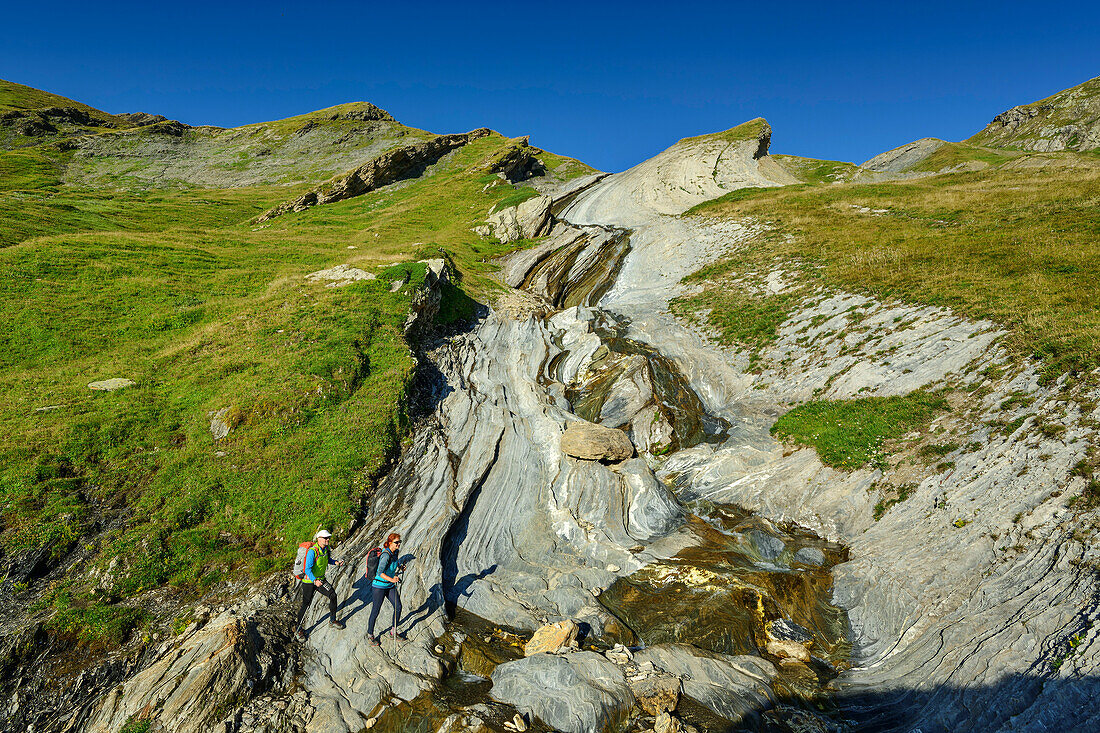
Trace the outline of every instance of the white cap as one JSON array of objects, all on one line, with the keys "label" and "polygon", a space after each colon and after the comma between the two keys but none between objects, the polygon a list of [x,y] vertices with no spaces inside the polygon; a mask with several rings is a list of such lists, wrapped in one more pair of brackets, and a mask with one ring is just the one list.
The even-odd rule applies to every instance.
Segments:
[{"label": "white cap", "polygon": [[326,530],[322,529],[315,534],[314,539],[325,538],[331,538],[331,533]]}]

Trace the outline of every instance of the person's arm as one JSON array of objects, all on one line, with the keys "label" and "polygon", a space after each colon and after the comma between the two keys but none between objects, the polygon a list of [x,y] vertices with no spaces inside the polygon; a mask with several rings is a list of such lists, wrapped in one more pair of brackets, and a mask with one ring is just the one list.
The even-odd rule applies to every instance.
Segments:
[{"label": "person's arm", "polygon": [[315,561],[315,550],[311,547],[307,552],[304,564],[304,573],[309,580],[311,582],[316,584],[317,580],[313,574],[314,563]]},{"label": "person's arm", "polygon": [[[388,551],[386,551],[380,560],[380,569],[381,568],[389,569],[389,565],[393,562],[393,555]],[[378,574],[387,582],[394,583],[399,583],[399,577],[390,577],[380,570]],[[385,559],[385,565],[381,561],[382,559]]]}]

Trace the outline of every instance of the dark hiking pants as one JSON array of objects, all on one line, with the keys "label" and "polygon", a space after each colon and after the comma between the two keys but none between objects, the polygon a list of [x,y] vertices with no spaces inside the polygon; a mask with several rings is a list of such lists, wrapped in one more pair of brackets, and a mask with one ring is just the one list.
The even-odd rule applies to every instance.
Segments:
[{"label": "dark hiking pants", "polygon": [[309,607],[314,597],[314,593],[319,593],[327,597],[329,601],[329,613],[330,621],[336,621],[337,601],[335,590],[323,582],[321,586],[316,586],[311,583],[302,583],[301,594],[301,605],[298,613],[297,626],[296,628],[300,628]]},{"label": "dark hiking pants", "polygon": [[394,610],[394,618],[393,625],[395,628],[401,615],[401,604],[398,592],[396,587],[386,588],[381,588],[372,586],[372,600],[373,606],[370,614],[368,628],[368,634],[373,637],[376,622],[383,603],[383,599],[388,598]]}]

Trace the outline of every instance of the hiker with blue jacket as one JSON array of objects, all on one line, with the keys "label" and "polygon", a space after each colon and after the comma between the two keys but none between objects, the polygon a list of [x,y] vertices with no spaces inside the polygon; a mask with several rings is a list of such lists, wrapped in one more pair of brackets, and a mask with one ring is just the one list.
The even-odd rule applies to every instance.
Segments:
[{"label": "hiker with blue jacket", "polygon": [[377,571],[372,581],[372,598],[373,606],[369,617],[368,630],[368,638],[371,645],[379,646],[379,641],[373,632],[384,599],[388,598],[394,611],[391,633],[395,634],[397,639],[405,640],[404,633],[396,633],[396,629],[401,613],[401,604],[397,586],[401,579],[399,574],[404,569],[399,566],[400,535],[392,532],[387,538],[378,561]]},{"label": "hiker with blue jacket", "polygon": [[301,602],[297,622],[297,637],[304,640],[306,636],[301,626],[307,611],[316,592],[328,597],[330,624],[339,630],[346,627],[336,619],[337,601],[335,589],[325,580],[326,570],[330,562],[338,567],[344,563],[331,557],[329,548],[331,533],[322,529],[315,534],[313,546],[307,551],[301,576]]}]

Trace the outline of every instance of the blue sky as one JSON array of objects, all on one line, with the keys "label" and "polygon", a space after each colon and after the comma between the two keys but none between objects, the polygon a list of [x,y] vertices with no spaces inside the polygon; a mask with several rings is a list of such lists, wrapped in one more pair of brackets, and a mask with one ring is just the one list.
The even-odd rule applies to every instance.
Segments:
[{"label": "blue sky", "polygon": [[725,129],[760,115],[773,126],[772,151],[860,162],[879,152],[925,135],[960,140],[981,129],[995,114],[1100,75],[1100,3],[1069,0],[1050,7],[1032,2],[966,3],[779,3],[619,2],[439,3],[359,2],[154,3],[12,3],[4,12],[6,26],[0,44],[0,77],[55,92],[112,112],[148,111],[193,124],[235,125],[285,117],[348,101],[367,99],[407,124],[441,133],[487,126],[509,135],[531,134],[532,143],[612,171],[628,168],[682,137]]}]

